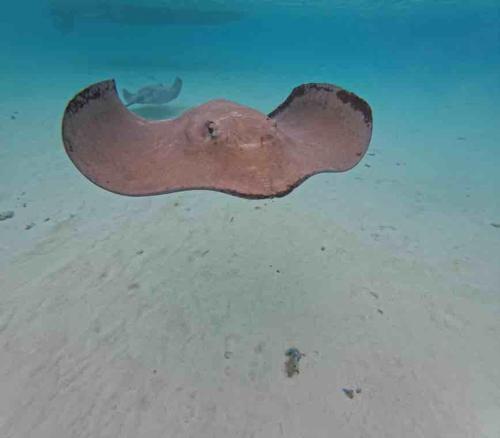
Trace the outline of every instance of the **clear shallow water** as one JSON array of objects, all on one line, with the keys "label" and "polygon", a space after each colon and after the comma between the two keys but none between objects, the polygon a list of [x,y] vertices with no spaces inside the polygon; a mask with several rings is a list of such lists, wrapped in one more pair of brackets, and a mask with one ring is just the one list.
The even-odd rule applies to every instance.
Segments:
[{"label": "clear shallow water", "polygon": [[[406,2],[260,1],[191,2],[196,11],[223,9],[239,12],[240,19],[214,26],[126,24],[88,17],[77,18],[73,31],[62,35],[53,25],[46,1],[10,3],[0,15],[0,211],[15,210],[15,218],[0,222],[0,262],[1,302],[2,382],[16,382],[0,405],[0,432],[12,436],[100,436],[106,423],[117,437],[122,426],[134,436],[156,436],[144,425],[153,424],[176,431],[173,436],[254,436],[326,436],[334,425],[340,437],[371,432],[373,436],[421,436],[398,418],[406,416],[420,424],[425,436],[499,437],[500,377],[497,370],[500,238],[499,188],[500,8],[497,2]],[[138,113],[149,118],[173,117],[211,98],[225,97],[269,112],[295,87],[302,82],[331,82],[355,91],[372,105],[375,131],[368,156],[347,174],[315,176],[286,198],[267,203],[243,201],[213,193],[195,193],[140,199],[124,198],[103,192],[79,175],[62,152],[59,123],[67,100],[88,84],[113,76],[121,87],[137,88],[152,81],[170,81],[179,74],[186,83],[180,97],[167,107],[137,108]],[[199,400],[166,384],[143,409],[152,419],[127,426],[98,387],[106,387],[126,413],[138,412],[129,400],[117,367],[132,376],[137,393],[148,398],[154,390],[139,386],[144,368],[155,368],[168,381],[169,372],[201,396]],[[369,401],[359,418],[333,397],[349,379],[363,381]],[[308,351],[301,380],[281,380],[282,351],[291,344]],[[407,389],[409,409],[398,402],[396,391],[383,391],[399,379]],[[82,400],[64,393],[65,382],[87,389]],[[55,370],[81,363],[82,371],[63,379]],[[151,254],[143,263],[123,256],[143,248]],[[388,324],[379,318],[368,291],[375,294]],[[423,410],[419,393],[428,394],[434,410]],[[220,397],[219,419],[207,401]],[[233,353],[237,366],[227,366],[224,348]],[[157,409],[163,403],[172,413],[166,420]],[[55,415],[68,400],[70,407],[63,418]],[[210,365],[200,365],[198,352],[202,350]],[[113,363],[126,358],[135,361],[133,366]],[[240,396],[226,392],[230,384],[239,389]],[[235,216],[236,232],[226,225]],[[102,347],[108,362],[95,352]],[[81,430],[71,428],[78,417]],[[266,360],[252,354],[263,350]],[[53,382],[36,392],[41,382]],[[100,414],[88,408],[95,402]],[[43,416],[36,407],[47,406]],[[349,427],[346,412],[354,419]],[[82,409],[91,413],[79,418]]]},{"label": "clear shallow water", "polygon": [[[149,118],[174,117],[189,108],[213,98],[224,97],[267,111],[273,109],[297,84],[305,82],[331,82],[352,90],[369,101],[374,111],[375,124],[372,148],[393,149],[411,158],[412,165],[403,179],[418,178],[429,183],[435,193],[444,193],[449,201],[460,208],[462,192],[473,189],[487,213],[484,220],[496,221],[498,180],[496,169],[498,141],[496,105],[500,96],[499,67],[500,63],[499,8],[496,2],[361,2],[324,1],[308,2],[188,2],[183,7],[197,11],[230,10],[239,13],[239,19],[220,25],[202,26],[180,25],[147,25],[127,24],[134,16],[125,17],[118,25],[109,18],[91,18],[89,3],[74,1],[59,4],[59,13],[70,7],[75,16],[74,30],[64,35],[55,28],[48,2],[11,4],[2,15],[0,46],[4,56],[0,73],[3,102],[3,174],[18,174],[17,167],[8,166],[26,151],[13,144],[19,141],[27,148],[31,143],[37,154],[51,153],[54,160],[65,160],[58,151],[60,115],[68,98],[84,86],[106,78],[116,78],[119,87],[137,88],[152,81],[171,81],[177,75],[183,77],[186,85],[180,98],[167,107],[137,108],[138,113]],[[12,121],[10,116],[21,107],[26,115],[24,120]],[[152,0],[144,5],[172,7],[172,3]],[[108,1],[112,5],[134,5],[133,1]]]}]

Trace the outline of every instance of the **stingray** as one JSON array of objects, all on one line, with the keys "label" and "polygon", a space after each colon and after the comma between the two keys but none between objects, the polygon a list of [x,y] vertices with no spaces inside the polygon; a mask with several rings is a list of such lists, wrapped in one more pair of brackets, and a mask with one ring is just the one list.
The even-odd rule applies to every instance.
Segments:
[{"label": "stingray", "polygon": [[372,135],[372,112],[368,103],[353,93],[331,84],[319,83],[304,84],[295,88],[283,103],[267,115],[255,109],[224,99],[212,100],[191,109],[174,119],[149,122],[129,111],[119,99],[114,79],[91,85],[79,93],[68,103],[63,117],[62,134],[65,150],[74,164],[85,177],[102,188],[118,194],[134,196],[158,195],[186,190],[212,190],[247,198],[267,198],[284,196],[312,175],[324,172],[342,172],[353,168],[366,153]]},{"label": "stingray", "polygon": [[126,102],[126,107],[136,104],[165,104],[177,98],[180,93],[182,86],[182,81],[178,76],[170,87],[160,84],[146,86],[142,88],[136,93],[130,93],[127,89],[123,89],[123,96]]}]

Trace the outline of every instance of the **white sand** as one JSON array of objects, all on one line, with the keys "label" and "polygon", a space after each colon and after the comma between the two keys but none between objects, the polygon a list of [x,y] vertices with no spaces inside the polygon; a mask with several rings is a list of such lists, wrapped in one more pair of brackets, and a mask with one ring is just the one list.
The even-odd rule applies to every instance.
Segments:
[{"label": "white sand", "polygon": [[[500,230],[489,225],[500,220],[498,193],[500,176],[488,150],[498,146],[498,133],[488,131],[493,99],[485,93],[477,97],[472,87],[443,97],[441,109],[426,104],[437,96],[405,95],[403,86],[390,95],[377,87],[378,79],[347,83],[374,105],[376,130],[369,156],[351,173],[315,176],[289,196],[279,200],[249,201],[209,192],[191,192],[153,198],[121,198],[91,185],[73,168],[60,146],[58,122],[67,99],[80,87],[112,73],[93,70],[88,74],[73,74],[59,87],[50,75],[30,81],[30,72],[16,76],[17,90],[0,108],[0,211],[15,210],[15,218],[0,223],[0,437],[37,437],[204,437],[226,438],[311,437],[429,438],[500,437]],[[269,110],[283,99],[291,86],[305,79],[293,74],[272,79],[262,71],[205,73],[181,72],[189,86],[171,111],[181,111],[225,90],[234,99]],[[306,354],[300,364],[300,374],[290,379],[284,374],[285,350],[294,345]],[[122,73],[122,82],[132,87],[146,81],[146,75]],[[349,400],[342,389],[359,387],[362,391]],[[443,122],[451,119],[460,132]],[[483,109],[471,116],[470,107]],[[17,109],[16,121],[9,117]]]}]

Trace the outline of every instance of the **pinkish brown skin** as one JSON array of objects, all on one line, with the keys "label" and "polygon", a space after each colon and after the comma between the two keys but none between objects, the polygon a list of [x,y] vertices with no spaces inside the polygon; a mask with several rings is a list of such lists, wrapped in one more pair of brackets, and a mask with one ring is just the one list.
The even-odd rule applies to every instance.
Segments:
[{"label": "pinkish brown skin", "polygon": [[63,120],[63,139],[66,151],[77,168],[90,180],[104,189],[124,195],[143,196],[197,189],[215,190],[247,198],[262,198],[284,196],[309,177],[320,172],[339,172],[348,170],[357,164],[366,152],[371,137],[372,127],[371,111],[367,103],[353,94],[329,84],[308,84],[297,87],[285,101],[268,116],[248,107],[226,100],[213,100],[190,110],[176,119],[152,122],[144,120],[126,109],[118,97],[114,81],[106,81],[91,86],[79,93],[67,106]]}]

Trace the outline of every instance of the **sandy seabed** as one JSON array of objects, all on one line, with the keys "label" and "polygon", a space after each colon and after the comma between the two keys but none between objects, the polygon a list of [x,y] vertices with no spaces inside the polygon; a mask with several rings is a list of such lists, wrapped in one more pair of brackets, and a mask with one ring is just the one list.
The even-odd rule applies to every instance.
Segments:
[{"label": "sandy seabed", "polygon": [[[356,78],[349,85],[373,104],[376,130],[368,156],[351,173],[314,176],[285,199],[250,201],[211,192],[188,192],[152,198],[126,198],[104,192],[84,179],[69,162],[60,144],[59,121],[67,99],[85,85],[108,76],[106,71],[67,79],[57,90],[16,74],[23,93],[4,99],[0,112],[0,211],[13,210],[16,216],[0,224],[0,436],[8,438],[31,437],[186,437],[221,438],[316,437],[428,437],[500,437],[500,242],[498,190],[500,178],[491,154],[499,139],[484,114],[493,109],[492,96],[470,88],[441,97],[439,106],[427,106],[427,96],[406,90],[388,96],[369,82],[356,89]],[[172,116],[217,94],[225,95],[224,84],[233,84],[229,97],[270,111],[302,77],[278,77],[276,87],[267,76],[224,73],[205,77],[184,71],[185,89],[179,100],[166,109],[138,109],[145,116]],[[284,372],[285,350],[295,346],[305,353],[299,374],[289,379]],[[133,88],[149,78],[124,73],[121,79]],[[485,108],[482,116],[471,120],[470,107]],[[359,389],[350,399],[343,389]],[[49,82],[50,76],[39,75],[36,80]],[[453,128],[441,121],[453,118]]]}]

